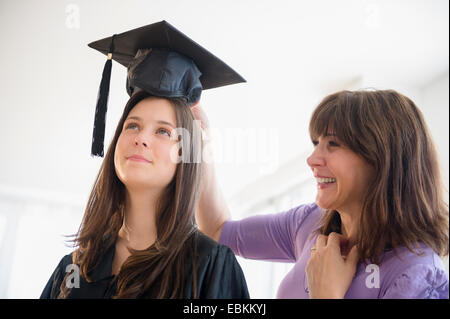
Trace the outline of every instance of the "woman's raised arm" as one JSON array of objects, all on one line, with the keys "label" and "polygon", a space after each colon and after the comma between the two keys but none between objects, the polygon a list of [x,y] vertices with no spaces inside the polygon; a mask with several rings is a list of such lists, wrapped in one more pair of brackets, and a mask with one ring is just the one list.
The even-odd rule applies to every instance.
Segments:
[{"label": "woman's raised arm", "polygon": [[[201,231],[213,239],[219,241],[222,228],[225,222],[231,218],[230,212],[216,178],[214,165],[213,161],[203,161],[202,183],[201,192],[198,205],[196,212],[196,218],[200,231]],[[207,133],[209,126],[209,122],[205,113],[202,109],[199,104],[195,104],[191,109],[194,115],[195,119],[200,121],[203,132]],[[208,152],[212,155],[209,143],[204,143],[204,147],[207,148],[204,152]]]}]

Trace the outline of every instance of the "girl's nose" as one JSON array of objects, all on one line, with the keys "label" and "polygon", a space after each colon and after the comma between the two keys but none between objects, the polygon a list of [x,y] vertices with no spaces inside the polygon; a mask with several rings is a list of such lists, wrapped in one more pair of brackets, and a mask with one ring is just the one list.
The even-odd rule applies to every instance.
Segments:
[{"label": "girl's nose", "polygon": [[137,146],[142,145],[146,148],[150,145],[149,144],[148,139],[143,138],[141,135],[142,134],[138,134],[135,138],[134,144]]}]

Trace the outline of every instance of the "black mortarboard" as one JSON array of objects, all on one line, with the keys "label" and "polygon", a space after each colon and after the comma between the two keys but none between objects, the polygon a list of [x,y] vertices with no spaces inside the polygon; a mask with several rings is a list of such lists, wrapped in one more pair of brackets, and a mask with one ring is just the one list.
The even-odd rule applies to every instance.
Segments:
[{"label": "black mortarboard", "polygon": [[97,101],[92,144],[91,155],[103,157],[103,147],[107,106],[112,59],[128,68],[127,81],[127,91],[130,96],[139,90],[143,90],[155,96],[166,97],[184,97],[189,105],[197,102],[200,98],[202,89],[208,89],[237,83],[246,82],[241,76],[219,59],[165,21],[156,23],[132,30],[90,43],[88,46],[106,54],[108,58],[104,68]]}]

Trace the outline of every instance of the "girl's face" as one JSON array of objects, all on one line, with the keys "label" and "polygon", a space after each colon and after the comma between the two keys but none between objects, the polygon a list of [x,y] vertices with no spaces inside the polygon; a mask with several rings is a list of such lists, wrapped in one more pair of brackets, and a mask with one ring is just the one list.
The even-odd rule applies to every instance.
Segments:
[{"label": "girl's face", "polygon": [[154,97],[150,97],[139,102],[130,112],[124,124],[116,145],[114,159],[115,170],[118,177],[124,184],[128,188],[163,189],[171,182],[175,175],[177,163],[171,159],[171,153],[176,146],[177,140],[171,138],[172,130],[177,127],[176,116],[174,108],[168,100]]},{"label": "girl's face", "polygon": [[307,160],[308,165],[310,166],[317,181],[317,193],[316,202],[319,207],[326,209],[336,210],[341,212],[349,211],[360,210],[362,205],[363,199],[373,177],[373,168],[361,157],[340,143],[334,135],[325,135],[313,141],[314,146],[314,150]]}]

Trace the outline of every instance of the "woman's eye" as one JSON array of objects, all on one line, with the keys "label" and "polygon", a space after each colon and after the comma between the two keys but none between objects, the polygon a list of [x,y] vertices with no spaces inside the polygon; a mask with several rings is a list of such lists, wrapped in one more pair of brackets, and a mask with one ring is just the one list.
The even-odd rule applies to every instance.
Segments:
[{"label": "woman's eye", "polygon": [[334,141],[329,141],[329,145],[334,147],[341,146],[339,144]]},{"label": "woman's eye", "polygon": [[[332,140],[328,142],[328,145],[332,147],[336,147],[340,146],[339,143],[338,143],[335,141]],[[318,145],[320,143],[316,140],[312,140],[312,143],[314,147]]]},{"label": "woman's eye", "polygon": [[168,135],[166,136],[170,137],[170,132],[166,129],[161,128],[157,130],[157,134]]}]

